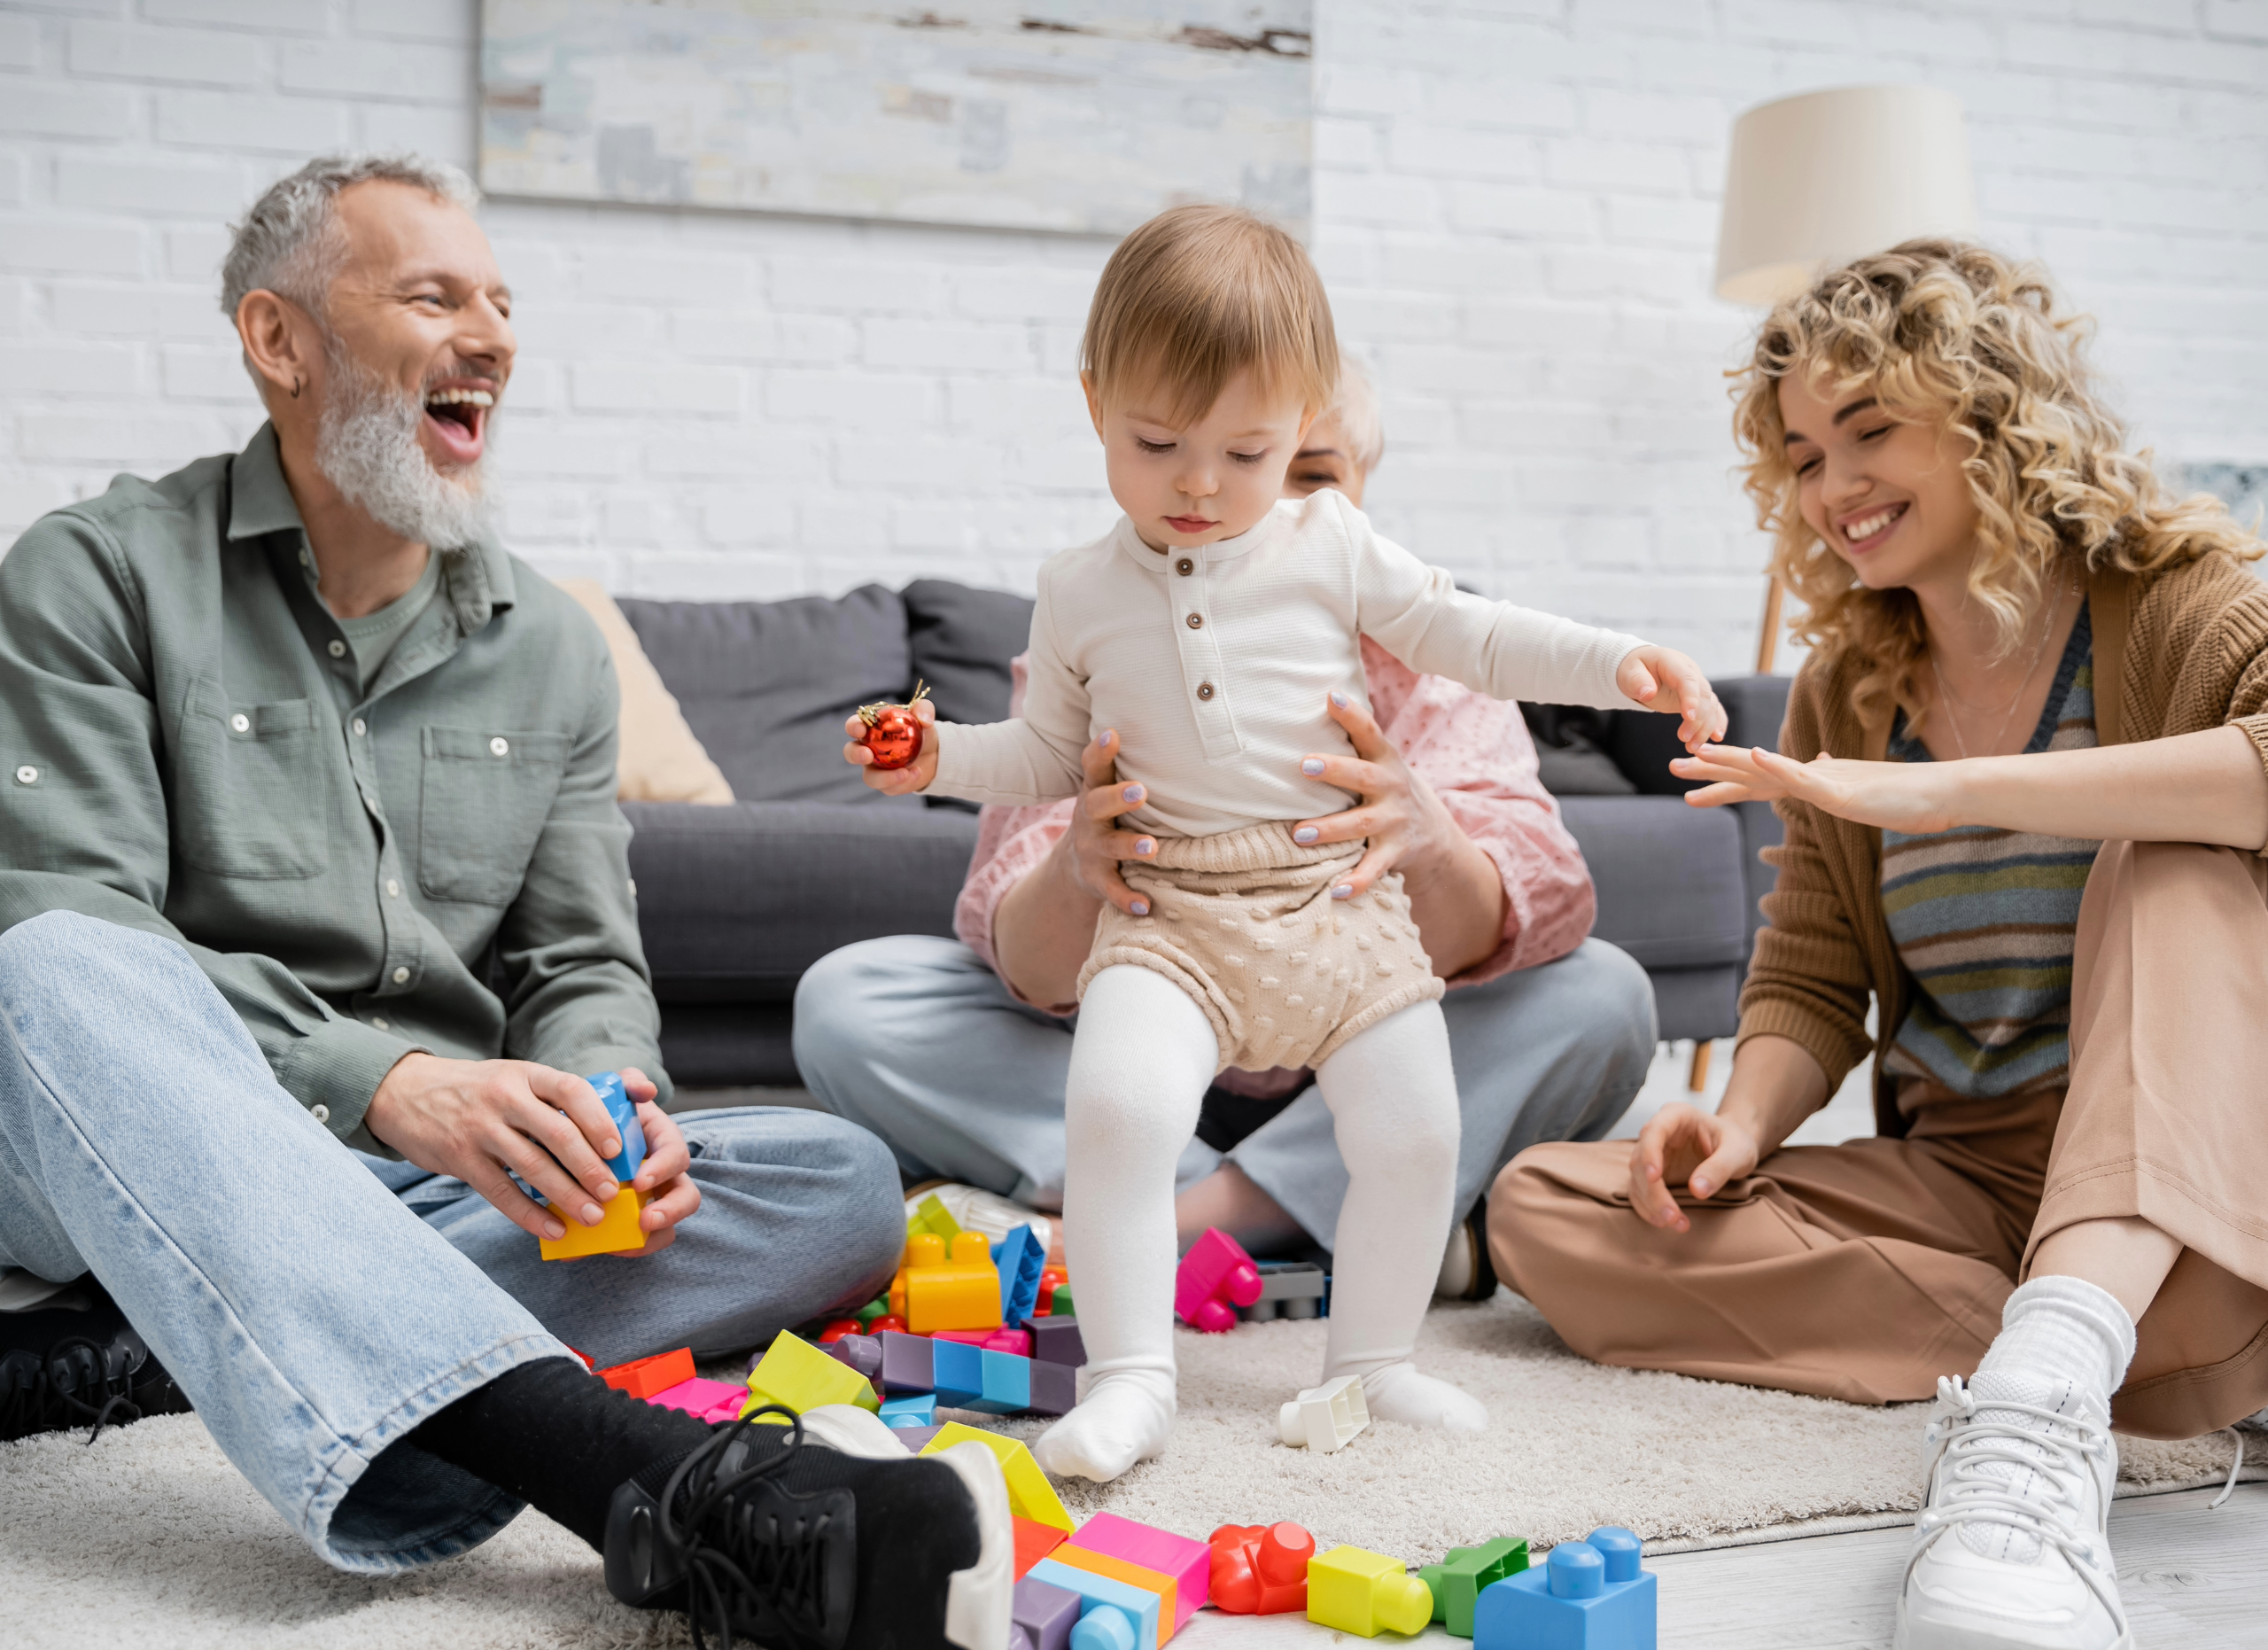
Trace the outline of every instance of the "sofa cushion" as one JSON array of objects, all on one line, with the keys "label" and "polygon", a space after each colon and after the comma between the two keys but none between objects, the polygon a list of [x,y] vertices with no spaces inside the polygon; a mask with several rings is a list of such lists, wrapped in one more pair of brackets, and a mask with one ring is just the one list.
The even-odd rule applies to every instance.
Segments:
[{"label": "sofa cushion", "polygon": [[638,888],[641,930],[656,995],[663,1002],[788,1001],[804,969],[840,946],[880,936],[913,933],[951,936],[951,913],[975,847],[977,821],[972,814],[948,810],[809,803],[741,802],[720,807],[626,803],[622,809],[633,828],[629,864]]},{"label": "sofa cushion", "polygon": [[618,685],[617,796],[622,800],[674,801],[715,806],[734,800],[729,785],[687,726],[677,701],[669,692],[617,604],[595,580],[565,579],[555,581],[589,613],[606,640]]},{"label": "sofa cushion", "polygon": [[916,580],[903,589],[914,676],[927,682],[941,719],[966,724],[1004,720],[1010,715],[1011,660],[1027,649],[1033,601],[1003,591],[975,588],[944,580]]},{"label": "sofa cushion", "polygon": [[1564,820],[1583,852],[1597,892],[1597,916],[1591,932],[1621,948],[1651,970],[1739,966],[1746,956],[1748,904],[1740,823],[1729,811],[1694,809],[1677,798],[1653,797],[1600,798],[1573,797],[1561,800]]},{"label": "sofa cushion", "polygon": [[919,804],[883,798],[865,787],[858,770],[843,760],[843,720],[866,702],[903,698],[913,687],[913,667],[904,603],[896,592],[871,584],[836,598],[807,597],[773,603],[681,603],[623,599],[617,603],[703,748],[742,801],[826,801],[920,813]]}]

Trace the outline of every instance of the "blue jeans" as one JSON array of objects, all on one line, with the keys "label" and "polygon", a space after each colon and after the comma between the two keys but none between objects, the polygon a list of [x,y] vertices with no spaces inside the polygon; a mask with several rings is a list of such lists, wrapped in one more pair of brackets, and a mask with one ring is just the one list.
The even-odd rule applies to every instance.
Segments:
[{"label": "blue jeans", "polygon": [[[1020,1004],[969,948],[952,940],[912,935],[853,944],[822,959],[804,974],[796,1000],[794,1051],[805,1083],[828,1109],[882,1136],[908,1176],[951,1178],[1048,1210],[1060,1208],[1064,1159],[1064,1090],[1075,1023]],[[1449,992],[1443,1000],[1463,1121],[1454,1210],[1462,1219],[1515,1153],[1541,1140],[1603,1139],[1642,1086],[1654,1049],[1654,1000],[1644,969],[1611,945],[1588,939],[1564,959]],[[1329,1112],[1313,1085],[1226,1155],[1319,1243],[1331,1244],[1348,1185]],[[1193,1138],[1178,1161],[1177,1180],[1184,1187],[1220,1166],[1224,1156]]]},{"label": "blue jeans", "polygon": [[784,1325],[870,1293],[903,1246],[903,1210],[888,1151],[863,1130],[807,1111],[709,1112],[682,1117],[704,1202],[672,1248],[652,1257],[542,1265],[534,1241],[454,1179],[355,1156],[280,1087],[242,1023],[178,945],[74,914],[51,911],[0,934],[0,1264],[60,1281],[92,1272],[180,1383],[222,1452],[322,1557],[345,1570],[386,1574],[475,1546],[519,1512],[520,1502],[415,1448],[388,1449],[430,1414],[517,1366],[578,1346],[606,1363],[684,1344],[715,1352],[749,1345]]}]

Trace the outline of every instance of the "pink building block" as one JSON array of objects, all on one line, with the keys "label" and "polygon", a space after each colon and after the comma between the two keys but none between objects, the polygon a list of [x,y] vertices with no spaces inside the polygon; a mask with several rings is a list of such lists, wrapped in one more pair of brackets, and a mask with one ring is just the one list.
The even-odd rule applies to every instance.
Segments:
[{"label": "pink building block", "polygon": [[1021,1329],[984,1329],[981,1330],[940,1330],[933,1332],[929,1338],[940,1341],[950,1341],[1029,1358],[1031,1355],[1031,1337],[1029,1332]]},{"label": "pink building block", "polygon": [[1216,1228],[1208,1228],[1181,1260],[1176,1279],[1175,1311],[1184,1322],[1203,1332],[1218,1333],[1226,1331],[1238,1322],[1233,1306],[1249,1306],[1259,1299],[1262,1280],[1249,1256],[1233,1238]]},{"label": "pink building block", "polygon": [[1091,1516],[1069,1538],[1070,1544],[1171,1576],[1176,1582],[1176,1631],[1208,1601],[1212,1549],[1206,1544],[1104,1512]]},{"label": "pink building block", "polygon": [[748,1389],[744,1385],[694,1378],[655,1394],[648,1401],[656,1405],[680,1409],[708,1422],[734,1420],[748,1399]]}]

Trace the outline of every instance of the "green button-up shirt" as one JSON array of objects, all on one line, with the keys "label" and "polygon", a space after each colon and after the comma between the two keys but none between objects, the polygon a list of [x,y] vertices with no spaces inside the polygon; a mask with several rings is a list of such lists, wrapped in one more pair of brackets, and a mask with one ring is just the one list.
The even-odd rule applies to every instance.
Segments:
[{"label": "green button-up shirt", "polygon": [[269,426],[239,455],[204,459],[155,483],[122,476],[101,496],[44,516],[0,559],[0,929],[61,908],[165,935],[185,946],[252,1031],[281,1083],[344,1140],[378,1151],[362,1123],[371,1096],[395,1061],[416,1048],[465,1059],[518,1057],[582,1074],[637,1065],[667,1088],[626,861],[629,829],[615,802],[617,686],[601,633],[568,596],[490,541],[445,555],[440,590],[362,692],[351,645],[317,594],[315,566]]}]

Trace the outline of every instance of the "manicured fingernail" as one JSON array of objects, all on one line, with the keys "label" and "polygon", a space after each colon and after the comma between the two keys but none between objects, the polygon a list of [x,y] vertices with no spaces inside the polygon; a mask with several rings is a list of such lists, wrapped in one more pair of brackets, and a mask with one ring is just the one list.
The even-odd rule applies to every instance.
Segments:
[{"label": "manicured fingernail", "polygon": [[1350,704],[1349,697],[1342,691],[1334,690],[1330,695],[1331,703],[1338,708],[1346,709]]},{"label": "manicured fingernail", "polygon": [[1105,729],[1099,737],[1098,743],[1106,745],[1114,742],[1115,738],[1115,729]]},{"label": "manicured fingernail", "polygon": [[1301,827],[1293,833],[1294,843],[1308,844],[1314,843],[1319,836],[1318,829],[1312,827]]},{"label": "manicured fingernail", "polygon": [[1301,764],[1301,772],[1308,776],[1320,775],[1324,770],[1325,764],[1320,758],[1312,758],[1304,759]]},{"label": "manicured fingernail", "polygon": [[1144,795],[1143,786],[1138,784],[1129,784],[1123,788],[1122,794],[1122,799],[1130,804],[1141,802]]},{"label": "manicured fingernail", "polygon": [[594,1203],[586,1203],[580,1212],[580,1217],[586,1226],[594,1226],[602,1220],[604,1212],[601,1207]]},{"label": "manicured fingernail", "polygon": [[1352,897],[1354,890],[1351,884],[1341,884],[1332,888],[1332,896],[1334,899],[1345,900]]},{"label": "manicured fingernail", "polygon": [[1136,916],[1146,916],[1151,912],[1148,902],[1138,899],[1132,902],[1131,910]]},{"label": "manicured fingernail", "polygon": [[1140,837],[1135,844],[1135,852],[1138,856],[1147,856],[1154,853],[1156,845],[1154,840],[1147,837]]}]

